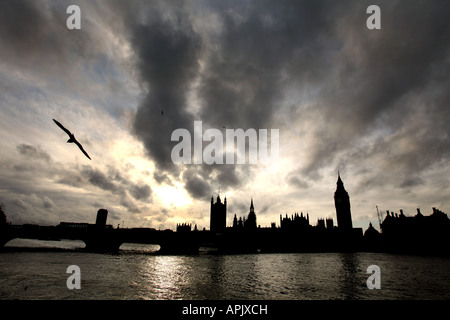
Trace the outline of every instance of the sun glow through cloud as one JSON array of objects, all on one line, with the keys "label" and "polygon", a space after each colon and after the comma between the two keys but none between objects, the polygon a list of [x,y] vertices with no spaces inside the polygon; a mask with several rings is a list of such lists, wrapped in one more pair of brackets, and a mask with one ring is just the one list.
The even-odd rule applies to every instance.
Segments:
[{"label": "sun glow through cloud", "polygon": [[174,209],[182,209],[188,205],[192,204],[192,200],[184,189],[179,183],[176,187],[167,185],[163,186],[159,186],[154,188],[154,193],[165,208]]}]

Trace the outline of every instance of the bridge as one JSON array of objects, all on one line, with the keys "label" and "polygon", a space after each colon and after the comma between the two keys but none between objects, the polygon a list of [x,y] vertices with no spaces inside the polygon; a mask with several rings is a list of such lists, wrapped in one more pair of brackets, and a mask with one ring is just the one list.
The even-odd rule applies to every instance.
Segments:
[{"label": "bridge", "polygon": [[32,224],[16,225],[8,225],[0,229],[0,249],[11,240],[16,238],[58,241],[65,239],[72,240],[82,240],[85,244],[85,250],[89,252],[117,253],[123,243],[155,244],[160,246],[159,254],[195,254],[199,252],[201,247],[209,247],[220,253],[245,253],[263,251],[269,251],[273,244],[277,246],[277,251],[291,241],[287,239],[282,240],[271,231],[269,235],[267,230],[256,232],[232,232],[216,233],[209,231],[187,231],[175,232],[171,230],[157,230],[150,228],[119,228],[115,229],[110,226],[103,226],[96,224],[63,222],[56,226],[41,226]]},{"label": "bridge", "polygon": [[121,228],[114,229],[110,228],[100,228],[96,225],[90,224],[83,227],[75,227],[62,224],[55,226],[44,226],[25,224],[23,225],[9,225],[0,232],[0,247],[2,247],[8,242],[13,239],[18,238],[59,241],[64,239],[77,240],[82,240],[85,244],[85,250],[91,252],[108,252],[113,253],[117,252],[123,243],[132,243],[155,244],[160,245],[160,253],[192,253],[197,252],[202,244],[207,244],[208,235],[204,232],[191,232],[187,233],[174,232],[170,230],[161,231],[148,228],[127,229]]},{"label": "bridge", "polygon": [[13,239],[18,238],[59,241],[64,239],[73,240],[82,240],[85,244],[85,250],[89,252],[98,252],[117,253],[123,243],[155,244],[160,246],[159,253],[176,254],[194,254],[199,252],[200,247],[210,247],[222,252],[258,252],[258,245],[264,243],[263,237],[267,239],[263,234],[234,233],[232,232],[221,234],[209,231],[185,231],[175,232],[171,230],[158,230],[151,228],[114,228],[106,223],[108,210],[100,209],[97,214],[96,224],[85,223],[63,222],[55,226],[41,226],[34,224],[13,225],[9,224],[0,225],[0,248]]},{"label": "bridge", "polygon": [[100,209],[97,214],[96,224],[82,223],[62,222],[56,226],[41,226],[33,224],[16,225],[6,224],[0,225],[0,249],[12,239],[21,238],[59,241],[64,239],[79,240],[85,242],[85,250],[91,252],[101,252],[116,253],[123,243],[155,244],[160,246],[159,253],[176,254],[193,254],[198,253],[201,247],[211,247],[222,253],[282,252],[314,252],[337,251],[354,251],[359,249],[362,239],[362,231],[356,228],[350,233],[343,233],[338,230],[316,230],[299,232],[295,231],[284,231],[279,228],[260,228],[250,231],[237,231],[230,228],[221,233],[209,231],[193,231],[180,229],[175,232],[171,230],[158,230],[151,228],[114,228],[106,223],[108,210]]},{"label": "bridge", "polygon": [[111,225],[106,225],[107,213],[106,209],[100,209],[97,214],[97,219],[95,224],[84,223],[62,222],[56,226],[41,226],[33,224],[14,225],[6,224],[0,227],[0,248],[12,239],[19,238],[60,241],[64,239],[75,240],[80,240],[84,242],[86,251],[95,252],[117,252],[123,243],[132,243],[155,244],[160,245],[160,253],[191,253],[198,252],[199,248],[214,242],[214,235],[208,231],[196,232],[174,232],[170,230],[156,230],[152,228],[118,228],[114,229]]}]

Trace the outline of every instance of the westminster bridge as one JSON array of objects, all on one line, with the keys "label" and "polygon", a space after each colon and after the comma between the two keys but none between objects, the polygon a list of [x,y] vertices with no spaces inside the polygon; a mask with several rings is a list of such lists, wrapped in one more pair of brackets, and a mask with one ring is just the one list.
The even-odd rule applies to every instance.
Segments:
[{"label": "westminster bridge", "polygon": [[47,240],[59,241],[64,239],[75,240],[82,240],[85,244],[85,250],[92,252],[107,252],[114,253],[119,251],[120,246],[124,243],[156,244],[160,246],[159,253],[178,254],[193,254],[198,253],[201,247],[206,247],[221,253],[283,252],[357,251],[362,249],[363,242],[362,229],[354,229],[349,232],[341,232],[337,229],[329,230],[314,228],[286,231],[279,228],[258,228],[254,230],[237,230],[233,228],[227,228],[220,233],[209,231],[191,231],[190,226],[178,228],[176,232],[171,230],[158,230],[151,228],[114,228],[106,223],[108,211],[104,209],[100,209],[97,214],[96,224],[67,222],[62,222],[56,226],[41,226],[33,224],[14,225],[10,224],[0,224],[0,249],[9,241],[16,238]]}]

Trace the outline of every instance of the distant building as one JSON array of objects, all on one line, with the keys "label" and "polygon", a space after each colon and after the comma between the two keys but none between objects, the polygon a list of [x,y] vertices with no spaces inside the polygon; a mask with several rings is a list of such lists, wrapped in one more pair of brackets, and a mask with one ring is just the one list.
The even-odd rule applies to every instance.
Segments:
[{"label": "distant building", "polygon": [[364,237],[367,239],[377,239],[381,236],[380,235],[379,231],[374,228],[371,222],[370,221],[368,229],[364,232]]},{"label": "distant building", "polygon": [[309,229],[311,226],[309,222],[309,216],[308,212],[305,218],[302,211],[301,214],[296,213],[290,217],[289,218],[287,214],[283,218],[281,214],[280,217],[280,227],[282,230],[289,231],[297,231],[302,230]]},{"label": "distant building", "polygon": [[253,200],[252,198],[251,200],[250,211],[245,225],[246,229],[250,230],[254,230],[257,228],[256,215],[254,211]]},{"label": "distant building", "polygon": [[0,227],[5,226],[7,225],[7,221],[6,216],[3,210],[2,205],[0,205]]},{"label": "distant building", "polygon": [[99,209],[97,213],[96,219],[96,223],[94,224],[85,223],[71,222],[61,222],[57,227],[61,229],[70,230],[87,230],[91,228],[100,229],[112,229],[112,225],[107,225],[106,222],[107,222],[108,210],[104,209]]},{"label": "distant building", "polygon": [[97,213],[96,221],[96,225],[99,227],[105,227],[106,225],[107,218],[108,214],[108,210],[104,209],[99,209]]},{"label": "distant building", "polygon": [[322,229],[331,230],[329,231],[333,230],[334,226],[334,224],[333,219],[329,218],[326,219],[326,220],[322,218],[323,219],[318,219],[317,228]]},{"label": "distant building", "polygon": [[242,229],[249,230],[256,230],[257,228],[257,221],[256,214],[254,210],[253,199],[251,199],[250,209],[247,218],[242,218],[241,216],[238,220],[236,213],[234,216],[233,221],[233,229],[236,230],[244,230]]},{"label": "distant building", "polygon": [[179,232],[190,232],[191,230],[191,224],[184,223],[182,224],[177,224],[177,226],[176,231]]},{"label": "distant building", "polygon": [[447,214],[433,207],[433,213],[429,216],[425,216],[421,213],[420,208],[417,208],[417,213],[414,217],[404,215],[403,210],[400,210],[400,216],[396,213],[387,211],[387,215],[381,225],[383,234],[387,234],[396,233],[396,234],[411,233],[437,232],[443,229],[445,230],[450,227],[450,221]]},{"label": "distant building", "polygon": [[388,211],[384,220],[381,224],[382,235],[388,250],[405,251],[412,251],[422,253],[437,253],[450,255],[450,251],[448,244],[450,241],[450,220],[445,213],[433,207],[433,213],[428,216],[424,216],[418,207],[416,216],[406,216],[401,209],[399,214]]},{"label": "distant building", "polygon": [[87,230],[91,225],[92,224],[86,223],[85,223],[67,222],[60,222],[58,226],[56,226],[60,228],[75,229],[85,229]]},{"label": "distant building", "polygon": [[349,196],[347,192],[344,187],[344,185],[341,179],[340,175],[338,175],[337,188],[334,195],[335,204],[337,219],[338,229],[348,231],[353,229],[350,207],[350,201]]},{"label": "distant building", "polygon": [[238,221],[237,216],[235,213],[233,220],[233,228],[235,229],[239,229],[243,228],[243,221],[241,216]]},{"label": "distant building", "polygon": [[320,229],[325,229],[325,220],[323,219],[318,219],[317,227]]},{"label": "distant building", "polygon": [[365,250],[374,251],[379,251],[382,247],[382,241],[381,235],[378,230],[377,230],[373,227],[372,223],[369,223],[369,225],[368,229],[364,232],[363,239],[364,248]]},{"label": "distant building", "polygon": [[327,218],[326,221],[326,228],[329,230],[333,230],[334,226],[334,223],[332,218]]},{"label": "distant building", "polygon": [[226,228],[227,200],[225,196],[224,203],[222,203],[219,195],[218,194],[217,199],[215,204],[214,201],[213,197],[211,198],[210,221],[210,231],[214,232],[215,233],[221,233],[225,232]]}]

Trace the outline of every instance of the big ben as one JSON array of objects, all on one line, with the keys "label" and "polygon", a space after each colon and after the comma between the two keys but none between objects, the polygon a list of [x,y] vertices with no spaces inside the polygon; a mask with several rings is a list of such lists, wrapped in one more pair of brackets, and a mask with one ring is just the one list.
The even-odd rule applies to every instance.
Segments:
[{"label": "big ben", "polygon": [[352,230],[352,221],[350,207],[350,201],[349,196],[347,192],[344,187],[344,185],[339,174],[338,175],[337,188],[334,195],[335,205],[337,218],[338,228],[342,230]]}]

